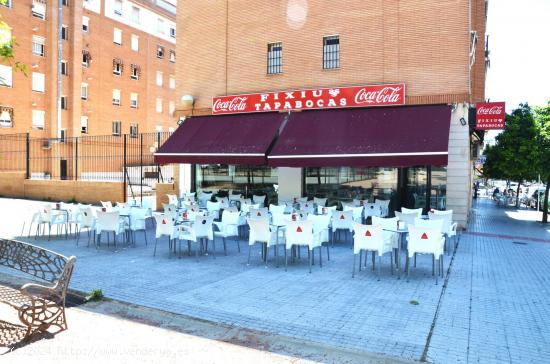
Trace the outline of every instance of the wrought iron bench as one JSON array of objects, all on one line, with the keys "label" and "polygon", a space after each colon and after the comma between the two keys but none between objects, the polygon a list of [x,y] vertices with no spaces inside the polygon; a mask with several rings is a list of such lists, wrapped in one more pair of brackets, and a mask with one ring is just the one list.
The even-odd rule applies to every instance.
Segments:
[{"label": "wrought iron bench", "polygon": [[0,302],[8,305],[17,310],[19,319],[27,328],[25,339],[37,331],[45,331],[51,326],[55,326],[61,331],[67,329],[65,313],[65,301],[67,290],[76,258],[72,256],[68,258],[54,252],[29,244],[14,240],[0,239],[0,266],[11,268],[33,276],[48,283],[47,285],[32,283],[24,284],[19,290],[0,284]]}]

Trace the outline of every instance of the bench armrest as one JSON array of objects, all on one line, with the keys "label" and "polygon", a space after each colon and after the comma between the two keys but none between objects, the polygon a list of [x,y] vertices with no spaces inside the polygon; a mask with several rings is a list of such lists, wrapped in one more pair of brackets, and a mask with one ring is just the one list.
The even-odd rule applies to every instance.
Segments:
[{"label": "bench armrest", "polygon": [[62,298],[57,290],[53,287],[32,283],[27,283],[21,287],[21,292],[26,295],[32,299],[37,298],[47,299],[56,301]]}]

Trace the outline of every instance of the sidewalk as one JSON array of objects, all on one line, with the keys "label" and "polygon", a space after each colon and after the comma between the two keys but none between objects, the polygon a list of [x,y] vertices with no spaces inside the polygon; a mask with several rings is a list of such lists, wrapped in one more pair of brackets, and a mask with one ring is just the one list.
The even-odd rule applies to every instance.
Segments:
[{"label": "sidewalk", "polygon": [[[323,268],[314,265],[312,274],[307,273],[307,264],[296,263],[289,266],[288,272],[271,264],[266,270],[261,263],[256,249],[250,266],[246,265],[246,242],[240,242],[244,251],[239,254],[233,242],[228,243],[229,255],[214,259],[210,256],[201,257],[197,263],[194,257],[168,258],[166,239],[160,241],[156,259],[152,255],[154,237],[149,230],[149,245],[115,250],[104,246],[98,250],[75,245],[74,240],[59,239],[30,241],[65,254],[77,254],[78,260],[71,287],[83,291],[100,288],[108,297],[245,330],[255,330],[299,341],[304,340],[335,348],[381,354],[389,359],[424,360],[437,363],[492,362],[517,363],[550,362],[550,296],[547,272],[550,265],[550,226],[536,222],[539,214],[534,211],[497,208],[491,200],[480,199],[476,202],[468,231],[462,234],[455,256],[445,256],[446,283],[435,286],[431,273],[431,258],[419,258],[417,268],[412,270],[410,283],[389,274],[389,263],[383,259],[382,274],[379,283],[370,269],[351,279],[351,264],[353,257],[348,244],[331,248],[331,262],[324,261]],[[0,207],[23,210],[36,202],[0,199]],[[20,220],[11,224],[11,231],[21,229],[21,217],[14,214]]]}]

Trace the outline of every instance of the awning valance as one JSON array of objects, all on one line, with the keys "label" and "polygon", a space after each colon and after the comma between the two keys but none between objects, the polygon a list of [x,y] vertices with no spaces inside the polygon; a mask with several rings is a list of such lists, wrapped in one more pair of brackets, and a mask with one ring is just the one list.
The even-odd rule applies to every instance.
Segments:
[{"label": "awning valance", "polygon": [[328,110],[293,113],[268,157],[268,164],[272,166],[303,167],[328,167],[339,166],[362,167],[405,167],[417,165],[447,165],[447,159],[451,109],[450,105],[424,105],[418,106]]}]

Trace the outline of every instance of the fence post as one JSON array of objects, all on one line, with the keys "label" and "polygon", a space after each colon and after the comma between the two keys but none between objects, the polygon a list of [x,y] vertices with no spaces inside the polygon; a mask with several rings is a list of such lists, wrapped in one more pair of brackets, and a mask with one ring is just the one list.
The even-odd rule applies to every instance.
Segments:
[{"label": "fence post", "polygon": [[30,179],[30,142],[29,133],[26,133],[26,179]]},{"label": "fence post", "polygon": [[79,138],[77,137],[75,137],[75,168],[74,179],[77,180],[78,180],[78,142]]},{"label": "fence post", "polygon": [[144,206],[142,205],[143,201],[143,184],[144,180],[143,173],[143,133],[141,133],[140,136],[140,206]]},{"label": "fence post", "polygon": [[123,202],[127,202],[127,151],[127,134],[123,134],[123,161],[124,165],[123,170],[123,177],[124,175],[123,182],[123,191],[124,193],[123,198]]}]

